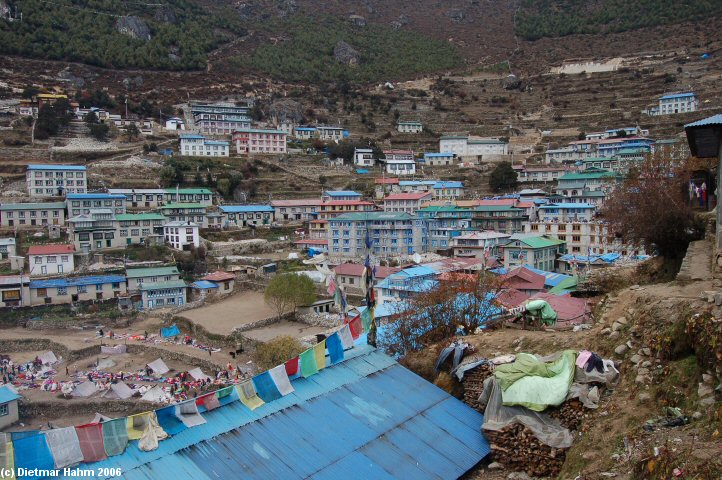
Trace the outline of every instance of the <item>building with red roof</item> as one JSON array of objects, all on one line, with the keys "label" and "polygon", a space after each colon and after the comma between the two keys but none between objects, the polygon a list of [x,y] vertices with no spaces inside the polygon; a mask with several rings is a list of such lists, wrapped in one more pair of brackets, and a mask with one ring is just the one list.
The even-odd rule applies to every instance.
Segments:
[{"label": "building with red roof", "polygon": [[29,247],[27,252],[28,256],[28,265],[30,276],[40,276],[61,275],[73,272],[75,268],[74,261],[75,246],[71,244],[50,244],[48,245],[37,245]]},{"label": "building with red roof", "polygon": [[545,277],[530,270],[525,267],[521,266],[510,271],[502,276],[501,279],[505,287],[518,290],[528,295],[533,295],[539,292],[545,291]]},{"label": "building with red roof", "polygon": [[383,201],[383,209],[387,212],[405,212],[411,214],[413,214],[422,208],[423,203],[432,199],[433,193],[429,191],[426,192],[393,193],[385,197]]},{"label": "building with red roof", "polygon": [[218,286],[217,292],[221,295],[230,293],[234,290],[235,275],[221,270],[208,274],[200,280],[211,282]]}]

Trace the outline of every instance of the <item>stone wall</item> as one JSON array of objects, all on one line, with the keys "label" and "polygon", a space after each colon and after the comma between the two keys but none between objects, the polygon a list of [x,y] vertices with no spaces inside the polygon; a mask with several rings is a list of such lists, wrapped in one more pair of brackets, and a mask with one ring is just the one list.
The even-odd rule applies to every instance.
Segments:
[{"label": "stone wall", "polygon": [[42,417],[47,420],[52,420],[64,417],[88,415],[88,421],[92,420],[93,412],[97,412],[107,416],[116,418],[144,412],[160,406],[160,404],[136,400],[114,400],[101,398],[84,400],[62,398],[59,393],[57,400],[30,402],[22,399],[19,403],[19,411],[21,419],[31,417]]}]

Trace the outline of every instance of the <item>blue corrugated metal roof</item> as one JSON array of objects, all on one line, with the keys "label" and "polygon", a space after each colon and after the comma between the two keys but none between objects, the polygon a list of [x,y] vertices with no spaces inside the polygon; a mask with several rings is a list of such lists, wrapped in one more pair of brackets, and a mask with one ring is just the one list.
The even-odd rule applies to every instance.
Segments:
[{"label": "blue corrugated metal roof", "polygon": [[8,387],[4,386],[0,388],[0,404],[8,403],[8,402],[22,398]]},{"label": "blue corrugated metal roof", "polygon": [[38,164],[31,164],[27,166],[27,170],[54,170],[77,171],[85,171],[87,167],[76,165],[60,165]]},{"label": "blue corrugated metal roof", "polygon": [[443,479],[460,477],[489,453],[489,445],[480,432],[483,415],[399,365],[391,358],[365,344],[346,352],[346,360],[305,379],[300,378],[293,381],[295,392],[251,411],[238,401],[203,414],[208,423],[183,431],[164,441],[153,452],[141,452],[133,441],[123,454],[80,468],[99,472],[101,468],[121,468],[123,478],[134,480],[169,478],[192,478],[198,480],[226,478],[262,479],[415,478]]},{"label": "blue corrugated metal roof", "polygon": [[663,100],[667,99],[680,98],[693,97],[696,95],[692,92],[687,92],[683,93],[680,93],[665,95],[659,98]]},{"label": "blue corrugated metal roof", "polygon": [[722,124],[722,114],[717,114],[710,117],[705,118],[695,122],[690,123],[685,125],[684,128],[697,127],[701,126],[718,125]]},{"label": "blue corrugated metal roof", "polygon": [[219,288],[218,285],[210,281],[204,280],[199,280],[191,284],[191,287],[198,289],[204,289],[202,290],[211,289],[215,289]]},{"label": "blue corrugated metal roof", "polygon": [[325,194],[330,197],[349,196],[355,196],[360,197],[361,195],[360,193],[353,191],[347,191],[341,190],[339,191],[326,191]]},{"label": "blue corrugated metal roof", "polygon": [[269,205],[225,205],[219,207],[221,211],[228,213],[263,212],[274,212],[274,208]]},{"label": "blue corrugated metal roof", "polygon": [[571,276],[554,272],[549,272],[537,269],[525,263],[524,267],[530,270],[535,273],[539,274],[545,277],[545,285],[547,288],[556,286],[564,280],[571,278]]},{"label": "blue corrugated metal roof", "polygon": [[554,203],[539,207],[543,210],[548,209],[594,209],[594,206],[586,203]]},{"label": "blue corrugated metal roof", "polygon": [[123,276],[113,275],[105,275],[101,276],[94,276],[74,277],[39,280],[32,280],[29,286],[31,289],[40,288],[52,288],[74,286],[90,285],[114,283],[124,283],[127,278]]},{"label": "blue corrugated metal roof", "polygon": [[452,157],[455,155],[452,153],[424,153],[424,158],[431,158],[440,157],[444,158],[448,157]]},{"label": "blue corrugated metal roof", "polygon": [[434,189],[455,188],[463,188],[463,182],[459,181],[439,181],[434,184]]}]

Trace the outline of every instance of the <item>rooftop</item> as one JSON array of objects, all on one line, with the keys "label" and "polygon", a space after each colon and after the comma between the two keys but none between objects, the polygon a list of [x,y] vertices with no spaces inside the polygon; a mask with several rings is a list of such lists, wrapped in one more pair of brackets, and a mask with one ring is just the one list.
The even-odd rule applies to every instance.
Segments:
[{"label": "rooftop", "polygon": [[48,202],[46,203],[8,203],[0,205],[0,211],[29,210],[58,209],[65,209],[65,202]]},{"label": "rooftop", "polygon": [[345,353],[344,360],[310,377],[292,379],[293,393],[252,410],[238,400],[202,414],[207,423],[184,430],[161,442],[154,452],[141,452],[136,442],[131,442],[124,453],[80,468],[95,472],[99,468],[122,468],[125,476],[136,478],[152,478],[162,471],[167,476],[205,480],[224,478],[268,479],[272,478],[301,479],[371,478],[376,479],[411,478],[459,478],[489,453],[489,445],[481,433],[482,415],[397,363],[393,359],[367,345],[358,345]]},{"label": "rooftop", "polygon": [[168,281],[164,281],[152,283],[142,283],[139,287],[140,291],[156,290],[172,288],[183,288],[187,287],[185,281],[181,280],[172,280]]},{"label": "rooftop", "polygon": [[319,206],[324,202],[319,198],[307,198],[305,199],[296,199],[278,200],[274,200],[270,203],[274,207],[288,207],[311,206]]},{"label": "rooftop", "polygon": [[685,92],[681,93],[677,93],[664,95],[665,96],[660,97],[661,100],[679,98],[694,97],[696,93],[690,92]]},{"label": "rooftop", "polygon": [[[332,270],[338,275],[343,275],[360,277],[363,273],[365,266],[361,264],[353,263],[344,263],[337,266]],[[398,267],[376,266],[374,269],[374,278],[379,279],[383,279],[401,270]]]},{"label": "rooftop", "polygon": [[158,213],[138,213],[136,214],[116,214],[115,217],[117,221],[131,221],[154,220],[165,220],[166,217]]},{"label": "rooftop", "polygon": [[31,289],[44,288],[51,288],[102,284],[117,283],[125,283],[126,277],[118,275],[102,275],[100,276],[66,277],[62,278],[38,280],[31,280],[29,285]]},{"label": "rooftop", "polygon": [[86,167],[78,165],[62,165],[40,164],[30,164],[26,166],[28,170],[47,170],[70,171],[86,171]]},{"label": "rooftop", "polygon": [[325,190],[324,195],[331,197],[336,197],[349,196],[360,197],[363,195],[362,194],[358,192],[352,191],[338,190],[340,191],[326,191]]},{"label": "rooftop", "polygon": [[346,221],[410,221],[418,218],[405,212],[356,212],[354,213],[346,213],[329,220],[329,222]]},{"label": "rooftop", "polygon": [[236,129],[233,133],[249,133],[266,134],[270,134],[287,135],[287,132],[279,130],[266,129],[241,128],[243,129]]},{"label": "rooftop", "polygon": [[400,200],[420,200],[432,196],[431,192],[410,192],[406,193],[396,193],[388,195],[384,198],[384,201],[389,201],[389,200],[393,201]]},{"label": "rooftop", "polygon": [[180,194],[194,194],[212,195],[212,190],[205,188],[179,188],[177,189],[173,188],[169,188],[164,190],[166,193],[173,194],[177,192]]},{"label": "rooftop", "polygon": [[74,253],[75,249],[74,245],[70,244],[51,244],[49,245],[42,245],[30,246],[27,251],[28,255],[42,255],[65,254]]},{"label": "rooftop", "polygon": [[179,275],[179,269],[175,266],[167,266],[163,267],[137,268],[126,269],[126,277],[130,279],[133,278],[141,278],[157,276]]},{"label": "rooftop", "polygon": [[86,193],[84,194],[67,194],[65,199],[72,200],[80,200],[103,199],[112,199],[125,200],[126,196],[122,194],[102,193]]},{"label": "rooftop", "polygon": [[235,275],[224,271],[219,271],[214,272],[202,277],[201,281],[202,280],[217,282],[226,281],[235,279]]},{"label": "rooftop", "polygon": [[2,386],[0,389],[0,404],[8,403],[8,402],[22,398],[21,396],[16,393],[8,386]]},{"label": "rooftop", "polygon": [[160,207],[162,211],[163,210],[172,209],[189,209],[193,208],[198,209],[205,209],[206,207],[200,203],[178,203],[172,202],[174,203],[169,203]]}]

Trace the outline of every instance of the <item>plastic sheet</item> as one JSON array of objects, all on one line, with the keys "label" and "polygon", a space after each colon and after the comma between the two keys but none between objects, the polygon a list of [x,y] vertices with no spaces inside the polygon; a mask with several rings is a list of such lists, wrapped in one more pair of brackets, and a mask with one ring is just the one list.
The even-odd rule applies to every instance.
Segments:
[{"label": "plastic sheet", "polygon": [[77,397],[88,397],[96,393],[97,391],[96,387],[94,383],[90,381],[86,381],[76,386],[72,393],[72,396]]},{"label": "plastic sheet", "polygon": [[148,368],[149,366],[156,375],[162,375],[169,372],[169,368],[162,359],[159,358],[148,364]]},{"label": "plastic sheet", "polygon": [[151,451],[157,449],[159,444],[159,440],[165,439],[169,435],[160,427],[155,413],[151,413],[145,430],[138,443],[138,448],[143,451]]},{"label": "plastic sheet", "polygon": [[75,428],[73,426],[64,428],[54,429],[43,432],[46,437],[47,444],[53,456],[55,467],[59,469],[77,464],[83,461],[84,457]]},{"label": "plastic sheet", "polygon": [[180,335],[181,333],[179,329],[176,324],[174,324],[169,327],[165,328],[161,328],[161,337],[166,338]]},{"label": "plastic sheet", "polygon": [[544,413],[536,412],[520,406],[504,406],[502,399],[502,390],[496,378],[492,376],[485,380],[483,391],[479,398],[479,402],[486,405],[482,430],[499,431],[512,424],[519,423],[528,427],[541,442],[555,448],[569,448],[572,444],[573,438],[569,430],[561,426],[558,421]]}]

